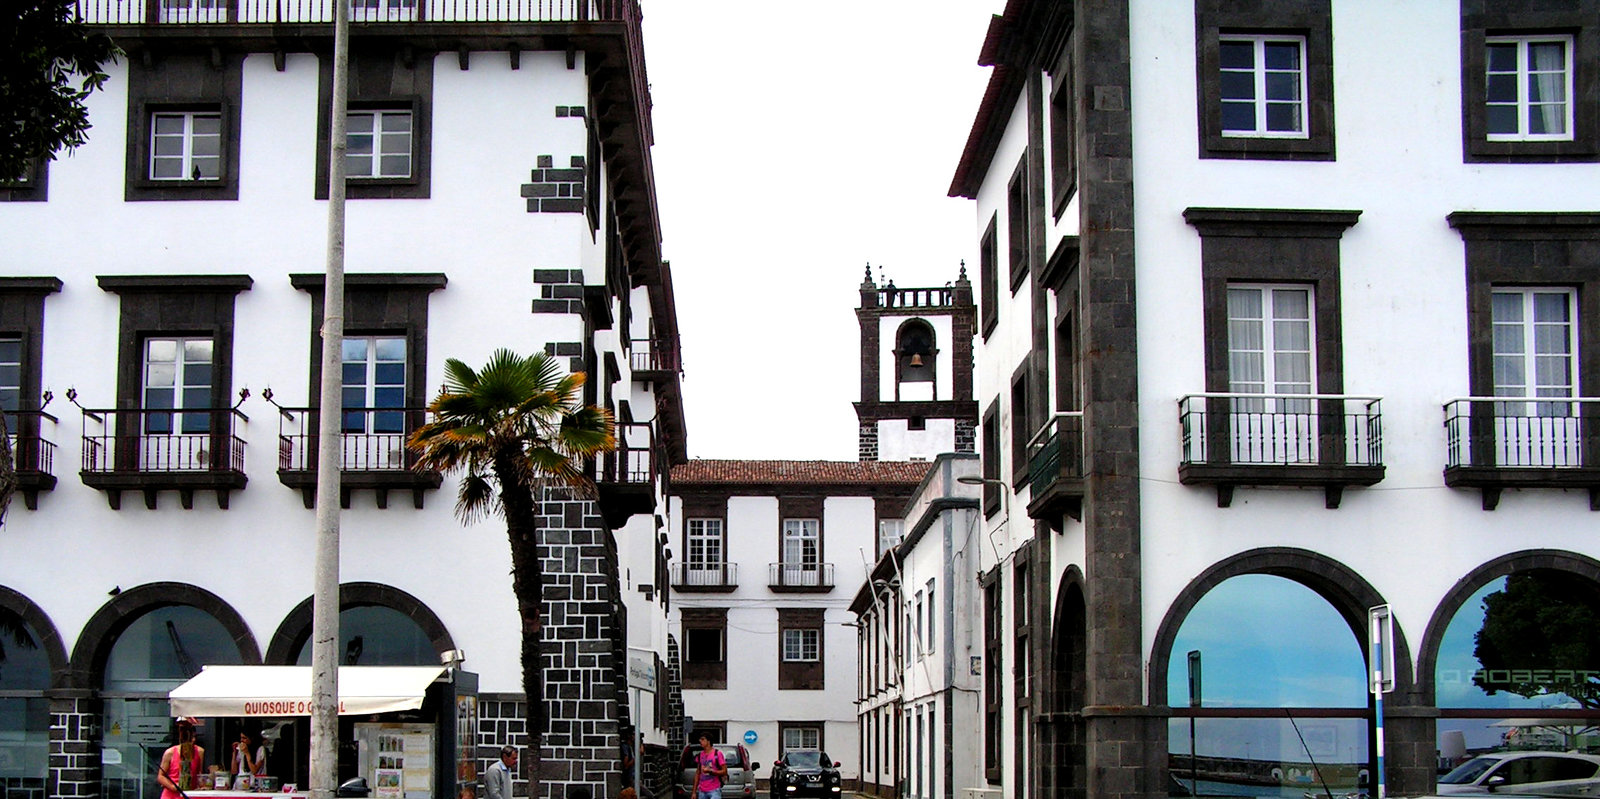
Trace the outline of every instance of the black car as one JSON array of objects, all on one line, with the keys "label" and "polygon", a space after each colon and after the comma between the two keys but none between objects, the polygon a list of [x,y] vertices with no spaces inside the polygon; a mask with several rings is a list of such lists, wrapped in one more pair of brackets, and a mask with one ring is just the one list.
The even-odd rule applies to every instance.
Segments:
[{"label": "black car", "polygon": [[837,797],[841,794],[841,780],[838,768],[839,764],[818,750],[789,750],[774,764],[770,784],[772,798],[800,796]]}]

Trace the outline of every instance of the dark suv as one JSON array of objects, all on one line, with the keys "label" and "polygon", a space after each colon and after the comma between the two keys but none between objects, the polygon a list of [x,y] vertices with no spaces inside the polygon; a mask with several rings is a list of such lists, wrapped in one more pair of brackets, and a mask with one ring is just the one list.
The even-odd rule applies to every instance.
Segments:
[{"label": "dark suv", "polygon": [[[728,774],[721,788],[721,795],[726,799],[754,799],[756,779],[755,771],[760,765],[750,761],[747,750],[742,744],[713,744],[714,748],[722,753]],[[685,747],[681,755],[678,776],[674,786],[674,799],[694,799],[696,794],[695,777],[698,769],[696,755],[700,750],[699,745],[690,745]]]},{"label": "dark suv", "polygon": [[797,796],[840,797],[842,788],[838,764],[819,750],[789,750],[773,766],[770,789],[773,799],[783,796]]}]

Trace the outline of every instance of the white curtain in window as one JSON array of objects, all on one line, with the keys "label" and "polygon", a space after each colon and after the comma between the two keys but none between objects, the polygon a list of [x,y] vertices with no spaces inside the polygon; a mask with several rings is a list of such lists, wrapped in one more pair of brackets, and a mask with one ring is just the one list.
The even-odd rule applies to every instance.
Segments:
[{"label": "white curtain in window", "polygon": [[1537,104],[1535,108],[1541,119],[1544,133],[1553,134],[1565,133],[1565,112],[1567,99],[1565,95],[1566,71],[1566,46],[1563,42],[1535,43],[1529,47],[1532,66],[1535,72],[1531,79],[1538,94],[1534,99]]}]

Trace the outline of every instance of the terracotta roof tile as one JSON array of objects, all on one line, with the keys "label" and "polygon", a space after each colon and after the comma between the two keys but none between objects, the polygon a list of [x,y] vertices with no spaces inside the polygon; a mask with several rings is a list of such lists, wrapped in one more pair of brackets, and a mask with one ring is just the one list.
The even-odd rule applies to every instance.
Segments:
[{"label": "terracotta roof tile", "polygon": [[903,484],[913,486],[920,483],[931,466],[930,462],[847,461],[737,460],[695,459],[672,468],[671,481],[679,485],[699,485],[765,483],[810,484]]}]

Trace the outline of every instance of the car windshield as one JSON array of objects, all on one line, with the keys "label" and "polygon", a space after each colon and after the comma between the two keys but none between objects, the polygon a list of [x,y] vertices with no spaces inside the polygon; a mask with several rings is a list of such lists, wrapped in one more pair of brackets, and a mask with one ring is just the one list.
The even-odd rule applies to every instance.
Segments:
[{"label": "car windshield", "polygon": [[1496,764],[1501,759],[1496,757],[1476,757],[1459,766],[1446,775],[1438,779],[1439,784],[1469,784],[1473,782]]},{"label": "car windshield", "polygon": [[821,754],[816,751],[792,751],[787,754],[787,762],[790,767],[801,768],[816,768],[820,766],[822,761]]}]

